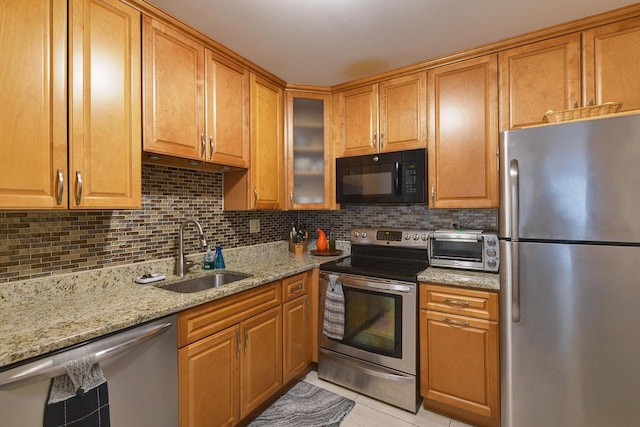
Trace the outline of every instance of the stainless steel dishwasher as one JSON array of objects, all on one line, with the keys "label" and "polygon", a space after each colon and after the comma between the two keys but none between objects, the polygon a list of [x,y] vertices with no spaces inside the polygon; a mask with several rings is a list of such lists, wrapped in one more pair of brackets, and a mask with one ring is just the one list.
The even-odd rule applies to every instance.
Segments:
[{"label": "stainless steel dishwasher", "polygon": [[176,316],[171,316],[138,326],[15,365],[11,365],[0,371],[0,426],[39,427],[43,425],[43,415],[51,379],[65,372],[56,363],[55,359],[80,357],[89,354],[95,354],[95,360],[99,362],[108,385],[111,425],[115,427],[176,427],[178,423],[178,377]]}]

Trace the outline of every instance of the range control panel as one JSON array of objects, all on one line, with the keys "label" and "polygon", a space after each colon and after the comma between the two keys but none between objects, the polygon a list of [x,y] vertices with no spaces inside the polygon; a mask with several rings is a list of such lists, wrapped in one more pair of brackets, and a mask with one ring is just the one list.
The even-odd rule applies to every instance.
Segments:
[{"label": "range control panel", "polygon": [[430,230],[408,229],[374,228],[361,227],[363,228],[356,228],[351,230],[351,243],[367,245],[394,246],[417,248],[422,248],[427,249]]}]

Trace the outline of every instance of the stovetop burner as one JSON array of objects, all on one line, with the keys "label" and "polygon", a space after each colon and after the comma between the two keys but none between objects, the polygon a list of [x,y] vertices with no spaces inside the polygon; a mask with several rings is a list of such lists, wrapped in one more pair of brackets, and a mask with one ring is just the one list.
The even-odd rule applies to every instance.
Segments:
[{"label": "stovetop burner", "polygon": [[341,259],[322,264],[320,269],[324,271],[360,275],[409,282],[416,282],[418,274],[429,266],[427,253],[428,237],[429,231],[417,230],[365,228],[358,228],[351,231],[351,256]]}]

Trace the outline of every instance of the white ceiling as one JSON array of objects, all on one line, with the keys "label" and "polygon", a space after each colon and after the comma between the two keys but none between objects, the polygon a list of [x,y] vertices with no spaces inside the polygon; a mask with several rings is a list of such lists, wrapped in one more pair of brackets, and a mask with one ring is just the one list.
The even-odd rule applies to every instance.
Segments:
[{"label": "white ceiling", "polygon": [[287,82],[329,86],[434,58],[635,3],[637,0],[147,0]]}]

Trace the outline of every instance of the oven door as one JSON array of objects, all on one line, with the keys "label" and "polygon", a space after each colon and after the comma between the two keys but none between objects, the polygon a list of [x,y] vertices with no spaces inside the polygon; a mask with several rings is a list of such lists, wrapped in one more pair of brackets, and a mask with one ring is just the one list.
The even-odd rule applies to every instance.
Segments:
[{"label": "oven door", "polygon": [[417,357],[416,342],[417,338],[416,317],[417,304],[415,283],[397,281],[344,274],[337,274],[338,280],[342,285],[345,299],[345,313],[344,338],[340,340],[329,338],[322,333],[326,291],[329,281],[329,273],[320,272],[319,341],[320,347],[413,375],[417,373]]}]

